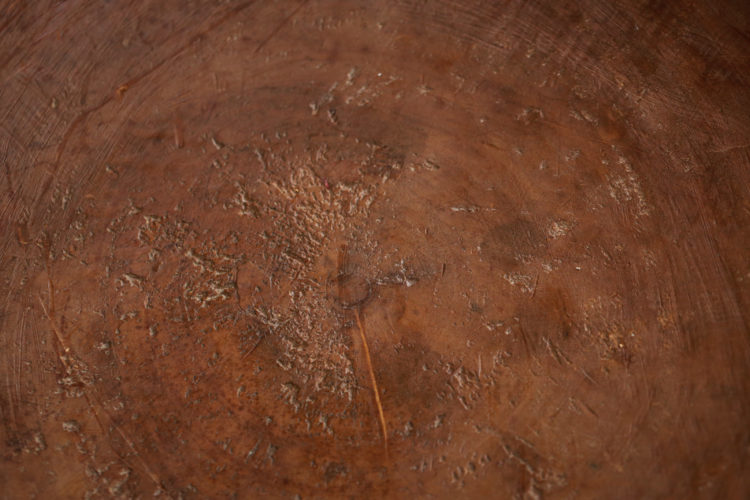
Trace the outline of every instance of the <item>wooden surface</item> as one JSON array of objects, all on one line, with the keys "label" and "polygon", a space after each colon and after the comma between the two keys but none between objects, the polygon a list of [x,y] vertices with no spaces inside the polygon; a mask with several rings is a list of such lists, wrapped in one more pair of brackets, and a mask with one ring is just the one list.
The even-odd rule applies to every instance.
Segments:
[{"label": "wooden surface", "polygon": [[0,497],[5,498],[256,498],[388,497],[487,498],[747,498],[750,493],[750,8],[746,2],[370,1],[359,2],[5,1],[0,5],[0,292]]}]

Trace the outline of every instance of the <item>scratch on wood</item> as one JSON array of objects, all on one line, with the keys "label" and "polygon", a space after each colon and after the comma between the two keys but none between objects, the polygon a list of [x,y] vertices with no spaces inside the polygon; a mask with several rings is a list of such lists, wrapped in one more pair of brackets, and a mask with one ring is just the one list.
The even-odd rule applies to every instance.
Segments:
[{"label": "scratch on wood", "polygon": [[382,405],[380,398],[378,386],[374,372],[364,327],[361,319],[360,308],[355,309],[355,315],[361,338],[370,376],[378,412],[383,438],[384,448],[387,459],[388,456],[388,441],[387,428]]},{"label": "scratch on wood", "polygon": [[281,21],[265,39],[261,41],[255,50],[256,54],[287,24],[299,11],[307,2],[307,0],[303,0],[288,16]]},{"label": "scratch on wood", "polygon": [[[67,355],[73,355],[72,351],[65,341],[62,333],[55,319],[54,298],[54,286],[51,278],[49,266],[49,252],[47,252],[45,265],[47,273],[48,288],[49,294],[48,307],[45,307],[43,299],[40,294],[38,297],[41,307],[53,330],[63,352],[58,356],[66,371],[73,373],[75,367],[71,364]],[[116,425],[111,417],[103,408],[102,411],[109,420],[111,428],[114,428],[132,451],[138,458],[145,472],[161,491],[163,491],[162,483],[157,476],[139,454],[133,443],[122,430]],[[93,396],[84,390],[83,394],[89,407],[93,413],[99,427],[106,432],[106,428],[102,423],[99,409],[92,401]],[[125,461],[121,456],[121,460]]]}]

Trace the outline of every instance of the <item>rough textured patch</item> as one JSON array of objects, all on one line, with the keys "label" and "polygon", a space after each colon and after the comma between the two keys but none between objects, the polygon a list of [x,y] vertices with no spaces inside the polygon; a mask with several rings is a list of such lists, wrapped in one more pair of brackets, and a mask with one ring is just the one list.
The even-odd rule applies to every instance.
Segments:
[{"label": "rough textured patch", "polygon": [[107,497],[236,498],[269,497],[742,498],[750,494],[750,329],[750,181],[750,9],[741,2],[481,2],[477,1],[99,2],[4,2],[0,7],[0,290],[0,495],[9,498]]}]

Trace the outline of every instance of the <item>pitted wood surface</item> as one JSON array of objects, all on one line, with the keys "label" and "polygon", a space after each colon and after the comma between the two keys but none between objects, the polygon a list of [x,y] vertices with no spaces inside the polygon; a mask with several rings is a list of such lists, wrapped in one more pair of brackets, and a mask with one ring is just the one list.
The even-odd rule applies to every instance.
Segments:
[{"label": "pitted wood surface", "polygon": [[493,498],[742,498],[750,494],[750,285],[750,9],[742,2],[426,2],[347,2],[310,0],[299,2],[5,2],[0,9],[0,224],[0,277],[4,294],[0,319],[0,495],[4,498],[151,497],[191,498],[454,497]]}]

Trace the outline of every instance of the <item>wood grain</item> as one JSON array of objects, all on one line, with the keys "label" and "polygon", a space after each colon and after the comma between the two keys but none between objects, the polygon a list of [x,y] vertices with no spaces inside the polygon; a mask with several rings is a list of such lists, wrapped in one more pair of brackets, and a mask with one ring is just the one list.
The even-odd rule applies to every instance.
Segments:
[{"label": "wood grain", "polygon": [[367,1],[39,1],[0,4],[0,229],[0,498],[331,498],[336,497],[547,498],[747,498],[750,487],[750,10],[742,1]]}]

